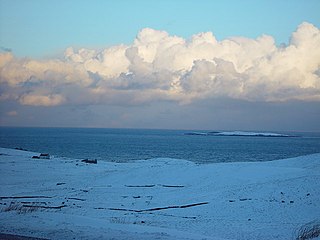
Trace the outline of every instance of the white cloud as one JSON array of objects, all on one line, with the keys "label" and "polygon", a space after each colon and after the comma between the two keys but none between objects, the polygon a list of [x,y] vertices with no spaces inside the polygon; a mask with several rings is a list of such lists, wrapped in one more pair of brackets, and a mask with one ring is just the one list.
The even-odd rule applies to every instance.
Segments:
[{"label": "white cloud", "polygon": [[236,37],[218,41],[211,32],[195,34],[189,40],[176,36],[171,36],[166,32],[147,28],[140,31],[131,45],[119,45],[100,50],[84,49],[75,50],[71,47],[65,50],[64,58],[47,60],[17,59],[10,53],[0,54],[1,85],[5,87],[6,93],[2,91],[0,99],[10,99],[17,100],[22,104],[41,106],[53,106],[63,104],[123,103],[127,100],[128,104],[146,102],[154,100],[170,100],[186,103],[199,99],[222,97],[255,101],[280,101],[294,99],[320,101],[320,30],[310,23],[302,23],[292,35],[288,45],[277,47],[274,40],[271,36],[263,35],[255,39]]},{"label": "white cloud", "polygon": [[55,94],[50,95],[46,96],[44,95],[26,94],[28,95],[23,95],[19,100],[19,102],[23,105],[43,106],[54,106],[61,105],[65,100],[63,96]]}]

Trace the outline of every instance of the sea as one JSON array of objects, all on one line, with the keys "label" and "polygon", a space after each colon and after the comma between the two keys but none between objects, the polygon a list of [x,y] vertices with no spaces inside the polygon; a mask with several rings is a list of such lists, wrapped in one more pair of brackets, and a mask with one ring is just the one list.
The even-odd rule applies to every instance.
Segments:
[{"label": "sea", "polygon": [[67,128],[22,128],[0,127],[0,147],[9,148],[15,148],[42,153],[48,153],[53,156],[77,159],[96,159],[100,161],[119,162],[130,162],[136,160],[144,160],[156,158],[167,158],[182,159],[191,161],[201,164],[225,162],[240,162],[269,161],[311,154],[320,152],[320,133],[304,132],[275,132],[292,136],[290,137],[235,136],[193,135],[185,134],[196,131],[184,130],[167,130],[133,129]]}]

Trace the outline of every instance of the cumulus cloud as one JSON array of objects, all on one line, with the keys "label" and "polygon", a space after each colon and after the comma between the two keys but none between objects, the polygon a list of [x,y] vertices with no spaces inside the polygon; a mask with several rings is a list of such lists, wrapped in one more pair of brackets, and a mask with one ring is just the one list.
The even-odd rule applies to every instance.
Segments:
[{"label": "cumulus cloud", "polygon": [[218,41],[211,32],[195,34],[189,40],[176,36],[170,36],[167,32],[146,28],[141,30],[131,45],[117,45],[101,50],[68,48],[60,59],[38,60],[14,57],[11,52],[0,53],[0,83],[2,87],[0,100],[6,100],[11,99],[24,105],[45,106],[54,106],[64,104],[102,104],[106,103],[139,104],[155,100],[168,100],[186,104],[199,99],[205,99],[221,97],[254,101],[282,101],[295,99],[320,101],[320,30],[312,24],[304,22],[293,32],[288,45],[276,46],[273,37],[265,35],[252,39],[241,37],[234,37]]},{"label": "cumulus cloud", "polygon": [[23,95],[19,100],[19,102],[23,105],[45,106],[54,106],[62,104],[65,100],[63,96],[55,94],[46,95],[42,95],[26,94],[28,95]]}]

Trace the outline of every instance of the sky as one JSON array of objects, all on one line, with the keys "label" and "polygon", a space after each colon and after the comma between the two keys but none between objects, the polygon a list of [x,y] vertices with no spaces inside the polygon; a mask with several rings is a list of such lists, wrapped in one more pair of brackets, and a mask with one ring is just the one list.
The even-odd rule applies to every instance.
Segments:
[{"label": "sky", "polygon": [[157,1],[136,0],[98,1],[0,0],[0,126],[69,127],[152,128],[181,129],[302,131],[320,131],[320,15],[320,0],[244,1],[167,0]]}]

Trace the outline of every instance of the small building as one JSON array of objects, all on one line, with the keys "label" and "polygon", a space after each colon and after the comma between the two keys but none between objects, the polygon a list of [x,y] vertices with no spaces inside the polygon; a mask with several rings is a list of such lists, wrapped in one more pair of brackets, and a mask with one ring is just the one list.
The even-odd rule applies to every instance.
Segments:
[{"label": "small building", "polygon": [[92,164],[97,164],[97,160],[95,159],[85,159],[80,162],[82,162]]}]

